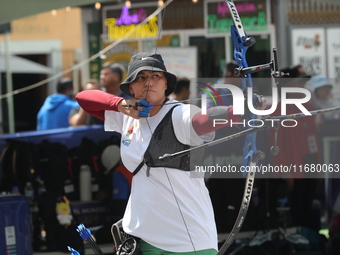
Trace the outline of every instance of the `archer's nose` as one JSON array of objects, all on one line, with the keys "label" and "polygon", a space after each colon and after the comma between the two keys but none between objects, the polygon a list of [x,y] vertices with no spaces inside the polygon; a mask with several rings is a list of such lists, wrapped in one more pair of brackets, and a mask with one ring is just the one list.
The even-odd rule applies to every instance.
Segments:
[{"label": "archer's nose", "polygon": [[150,78],[149,78],[145,80],[145,84],[144,85],[145,87],[149,87],[152,86],[152,83]]}]

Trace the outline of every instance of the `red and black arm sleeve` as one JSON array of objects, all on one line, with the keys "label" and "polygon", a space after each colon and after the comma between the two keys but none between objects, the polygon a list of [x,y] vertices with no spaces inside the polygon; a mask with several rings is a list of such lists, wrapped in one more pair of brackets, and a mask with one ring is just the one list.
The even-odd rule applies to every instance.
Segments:
[{"label": "red and black arm sleeve", "polygon": [[87,90],[81,92],[76,95],[76,99],[81,107],[82,107],[84,111],[91,115],[100,119],[103,120],[105,119],[105,110],[117,111],[118,113],[118,105],[124,98],[113,95],[100,90]]},{"label": "red and black arm sleeve", "polygon": [[[195,114],[192,120],[192,123],[193,127],[198,135],[203,135],[214,131],[224,127],[229,126],[231,121],[235,123],[241,120],[240,116],[234,115],[233,114],[233,107],[231,106],[219,106],[217,107],[213,107],[209,108],[206,115],[202,115],[200,112]],[[215,119],[220,119],[225,120],[226,124],[222,124],[214,125],[214,120],[217,120]]]}]

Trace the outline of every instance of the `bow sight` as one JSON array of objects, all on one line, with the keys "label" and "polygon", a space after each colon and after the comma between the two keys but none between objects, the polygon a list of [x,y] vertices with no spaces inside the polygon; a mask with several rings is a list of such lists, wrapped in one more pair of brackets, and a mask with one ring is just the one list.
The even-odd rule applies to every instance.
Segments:
[{"label": "bow sight", "polygon": [[271,74],[273,78],[280,78],[284,76],[289,76],[289,73],[285,73],[281,71],[278,70],[278,64],[277,49],[275,48],[273,48],[273,55],[274,59],[270,61],[270,63],[255,66],[247,67],[239,67],[234,69],[234,75],[238,77],[247,77],[248,74],[252,74],[258,72],[270,69],[272,70]]}]

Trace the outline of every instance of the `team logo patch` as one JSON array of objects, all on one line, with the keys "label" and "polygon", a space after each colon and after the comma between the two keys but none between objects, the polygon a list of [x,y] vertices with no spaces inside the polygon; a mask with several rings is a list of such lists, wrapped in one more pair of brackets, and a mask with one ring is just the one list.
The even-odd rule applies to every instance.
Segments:
[{"label": "team logo patch", "polygon": [[122,144],[128,147],[129,147],[131,143],[131,139],[124,139],[123,141],[122,139]]}]

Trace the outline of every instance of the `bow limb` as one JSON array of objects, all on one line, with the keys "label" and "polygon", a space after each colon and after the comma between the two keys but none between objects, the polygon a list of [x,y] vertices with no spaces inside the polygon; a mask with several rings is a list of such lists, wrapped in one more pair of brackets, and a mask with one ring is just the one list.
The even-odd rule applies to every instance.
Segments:
[{"label": "bow limb", "polygon": [[[220,249],[217,255],[222,255],[228,249],[235,239],[241,228],[246,216],[250,203],[255,176],[255,168],[258,160],[263,158],[264,154],[256,149],[256,132],[253,132],[246,135],[245,143],[243,149],[243,159],[242,166],[247,169],[246,182],[241,206],[235,223],[228,237]],[[246,60],[246,53],[249,47],[251,47],[256,42],[254,37],[248,37],[243,28],[242,23],[235,6],[232,0],[226,0],[229,9],[233,19],[234,24],[231,28],[231,35],[234,45],[234,57],[240,69],[249,67]],[[251,74],[243,75],[242,86],[242,90],[254,87],[251,78]],[[250,119],[255,119],[256,117],[252,112],[250,115]],[[249,125],[246,130],[249,130]]]}]

